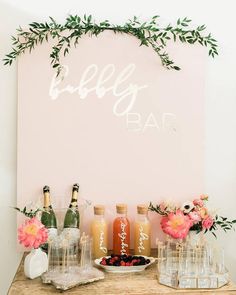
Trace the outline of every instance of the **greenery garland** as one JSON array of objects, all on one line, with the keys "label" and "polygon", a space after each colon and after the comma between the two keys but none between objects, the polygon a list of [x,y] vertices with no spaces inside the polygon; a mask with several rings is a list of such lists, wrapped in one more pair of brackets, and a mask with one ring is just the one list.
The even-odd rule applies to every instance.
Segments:
[{"label": "greenery garland", "polygon": [[61,54],[67,56],[72,44],[76,47],[81,37],[85,34],[93,35],[97,36],[105,30],[111,30],[115,33],[125,33],[133,36],[139,39],[140,45],[151,47],[161,59],[162,65],[168,69],[181,70],[169,56],[170,55],[164,50],[170,40],[178,40],[183,43],[188,43],[192,45],[198,43],[208,48],[209,56],[213,57],[218,54],[217,47],[217,41],[212,38],[211,34],[203,34],[207,26],[201,25],[192,30],[189,26],[192,21],[186,17],[182,19],[178,19],[175,26],[170,24],[163,28],[159,27],[158,20],[159,16],[153,16],[150,21],[141,23],[135,15],[132,20],[128,20],[124,25],[112,25],[106,20],[96,24],[91,15],[87,16],[86,15],[82,18],[77,15],[70,15],[64,24],[59,24],[50,16],[50,22],[41,23],[35,22],[29,23],[29,30],[24,30],[20,27],[17,31],[17,36],[12,36],[13,44],[12,50],[3,60],[5,65],[11,65],[13,61],[21,54],[25,53],[27,50],[31,51],[37,45],[47,41],[51,37],[58,42],[52,47],[52,51],[50,55],[52,67],[57,70],[57,75],[59,75],[62,69],[60,58]]}]

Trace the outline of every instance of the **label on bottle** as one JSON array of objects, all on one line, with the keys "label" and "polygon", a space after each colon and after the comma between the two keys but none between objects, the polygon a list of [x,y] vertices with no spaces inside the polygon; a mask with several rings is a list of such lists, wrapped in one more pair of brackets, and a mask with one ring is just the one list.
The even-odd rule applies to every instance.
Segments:
[{"label": "label on bottle", "polygon": [[48,230],[48,238],[50,239],[56,237],[58,233],[57,230],[57,228],[47,228]]},{"label": "label on bottle", "polygon": [[120,225],[121,227],[121,233],[118,234],[119,238],[120,236],[121,246],[121,252],[120,250],[121,255],[127,254],[127,249],[125,249],[129,247],[129,245],[125,242],[126,240],[126,235],[127,237],[126,229],[126,225],[128,224],[123,223],[121,219]]},{"label": "label on bottle", "polygon": [[148,235],[145,233],[144,232],[143,226],[141,225],[140,224],[139,231],[139,243],[138,250],[140,254],[143,251],[141,250],[145,250],[144,243],[144,241],[149,239],[149,235]]},{"label": "label on bottle", "polygon": [[62,234],[64,237],[72,241],[73,242],[75,242],[79,240],[80,238],[80,229],[76,228],[64,228]]},{"label": "label on bottle", "polygon": [[99,245],[99,249],[105,254],[107,254],[107,249],[104,244],[104,231],[101,230],[100,233]]}]

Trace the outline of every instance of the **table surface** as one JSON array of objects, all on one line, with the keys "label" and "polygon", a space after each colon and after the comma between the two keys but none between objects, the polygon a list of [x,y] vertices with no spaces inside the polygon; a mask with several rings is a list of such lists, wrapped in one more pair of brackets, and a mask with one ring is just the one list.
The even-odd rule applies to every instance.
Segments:
[{"label": "table surface", "polygon": [[[206,293],[213,295],[230,294],[236,294],[236,284],[231,283],[219,289],[209,290],[177,290],[158,284],[156,273],[156,265],[152,265],[144,271],[139,273],[119,274],[109,273],[105,273],[105,279],[103,280],[86,285],[76,287],[66,291],[66,294],[74,294],[78,295],[82,294],[91,295],[117,295],[115,294],[124,295],[150,295],[154,294],[158,295],[177,294],[183,294],[202,295]],[[39,278],[32,280],[26,278],[24,274],[23,265],[23,258],[20,264],[11,286],[7,295],[44,295],[60,293],[60,291],[56,290],[54,286],[50,285],[42,284],[41,278]]]}]

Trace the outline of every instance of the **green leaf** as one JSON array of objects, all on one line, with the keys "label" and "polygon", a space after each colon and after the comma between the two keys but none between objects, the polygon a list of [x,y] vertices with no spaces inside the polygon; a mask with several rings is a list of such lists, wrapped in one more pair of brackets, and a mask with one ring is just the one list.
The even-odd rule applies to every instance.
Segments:
[{"label": "green leaf", "polygon": [[228,219],[225,217],[220,216],[223,221],[226,221]]},{"label": "green leaf", "polygon": [[[49,18],[51,20],[53,24],[56,24],[56,22],[50,15]],[[38,25],[39,25],[39,24],[38,23]]]},{"label": "green leaf", "polygon": [[217,239],[217,238],[216,234],[212,231],[211,230],[212,235]]},{"label": "green leaf", "polygon": [[15,209],[20,212],[21,212],[20,208],[16,207],[13,208]]},{"label": "green leaf", "polygon": [[174,66],[173,69],[178,70],[178,71],[182,69],[181,68],[177,66]]},{"label": "green leaf", "polygon": [[64,50],[64,57],[67,53],[68,55],[69,50],[70,49],[66,48]]}]

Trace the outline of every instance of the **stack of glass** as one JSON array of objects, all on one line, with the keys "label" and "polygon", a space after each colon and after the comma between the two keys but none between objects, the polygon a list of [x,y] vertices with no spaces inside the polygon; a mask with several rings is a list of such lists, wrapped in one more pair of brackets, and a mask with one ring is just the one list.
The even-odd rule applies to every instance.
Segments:
[{"label": "stack of glass", "polygon": [[158,252],[158,277],[159,283],[170,287],[183,289],[188,288],[208,288],[212,289],[221,287],[229,282],[229,273],[225,267],[224,258],[224,253],[223,249],[217,248],[209,244],[201,238],[197,243],[193,243],[187,238],[185,242],[169,239],[165,242],[157,242]]},{"label": "stack of glass", "polygon": [[65,236],[61,235],[55,237],[48,242],[48,261],[49,259],[48,271],[42,275],[42,279],[43,283],[49,283],[53,284],[56,288],[62,290],[66,290],[79,285],[87,283],[96,281],[104,278],[104,274],[100,271],[92,266],[91,253],[91,239],[83,233],[83,234],[79,242],[74,239],[75,238],[71,239],[70,236]]}]

